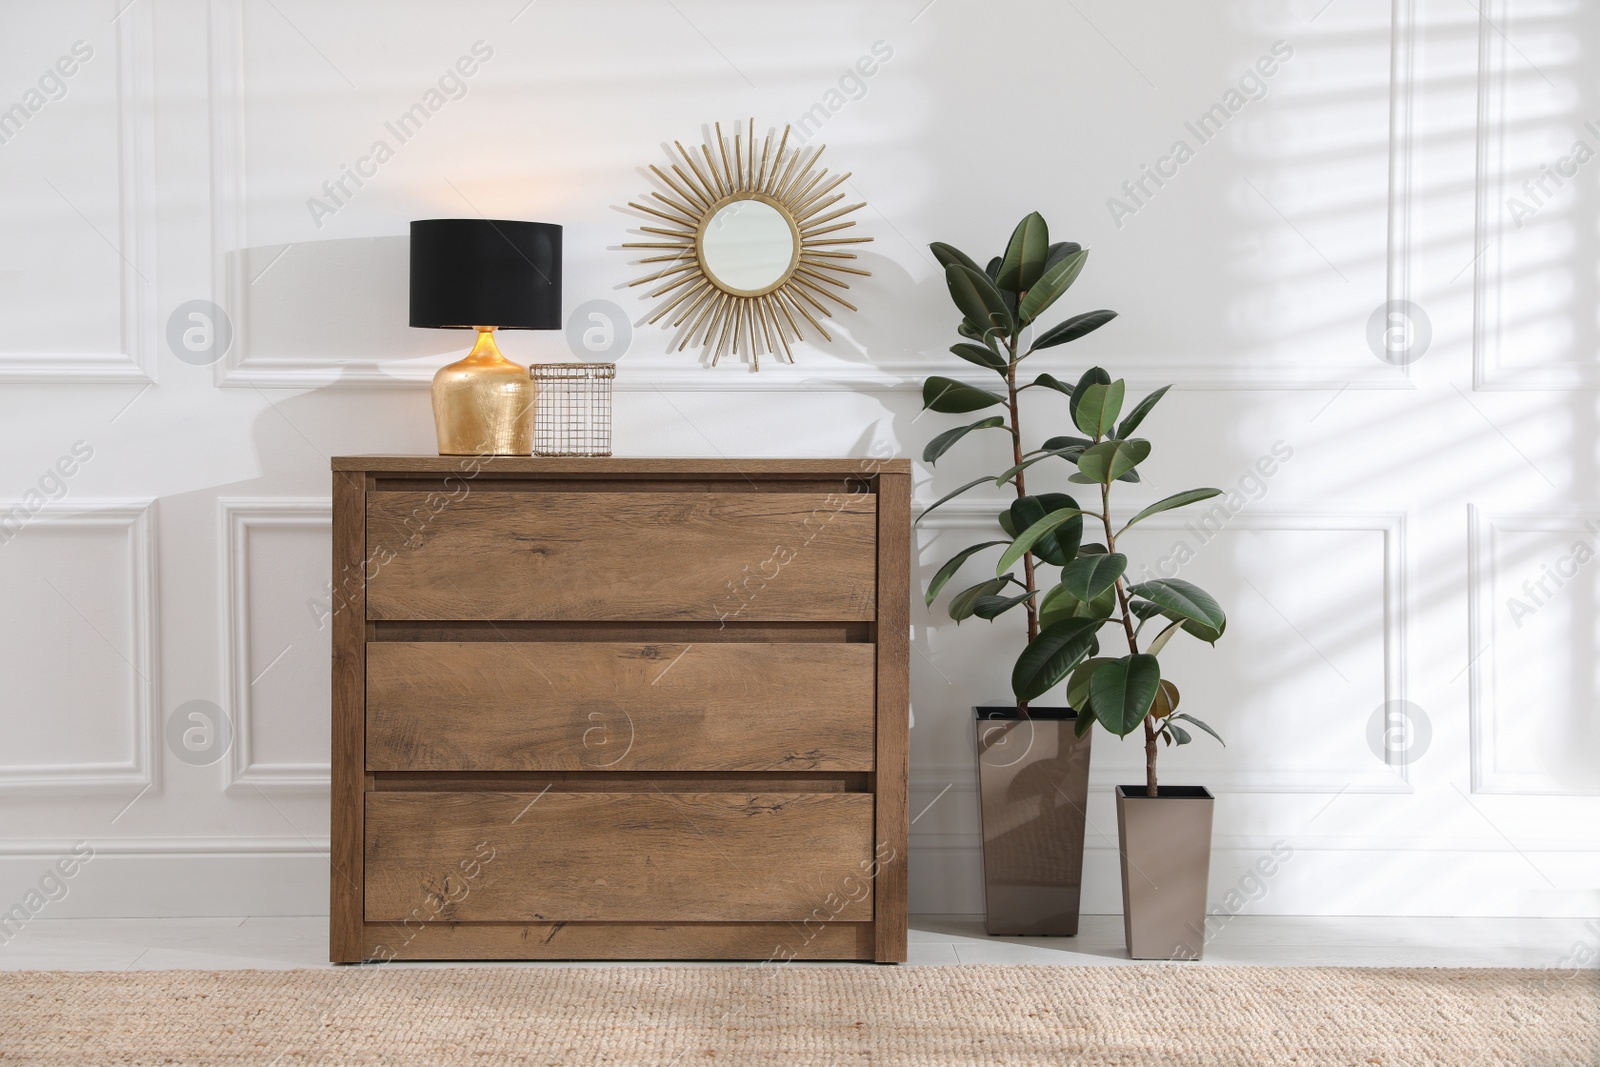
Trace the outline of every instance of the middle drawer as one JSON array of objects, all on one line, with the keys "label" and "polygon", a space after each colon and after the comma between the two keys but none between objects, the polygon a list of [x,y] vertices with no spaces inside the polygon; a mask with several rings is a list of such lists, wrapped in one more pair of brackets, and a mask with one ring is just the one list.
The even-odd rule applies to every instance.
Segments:
[{"label": "middle drawer", "polygon": [[874,768],[876,646],[863,643],[396,642],[378,640],[367,645],[366,766],[369,771],[778,770],[870,770]]}]

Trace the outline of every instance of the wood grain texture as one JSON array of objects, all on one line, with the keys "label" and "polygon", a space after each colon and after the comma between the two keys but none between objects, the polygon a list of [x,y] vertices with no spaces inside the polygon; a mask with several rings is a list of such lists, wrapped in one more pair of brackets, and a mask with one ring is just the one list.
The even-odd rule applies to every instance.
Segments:
[{"label": "wood grain texture", "polygon": [[881,866],[876,881],[876,959],[880,962],[902,962],[907,958],[909,713],[909,617],[911,541],[910,479],[908,474],[888,473],[879,476],[877,680],[877,750],[875,844]]},{"label": "wood grain texture", "polygon": [[522,922],[606,921],[629,922],[871,920],[873,892],[864,876],[872,862],[873,798],[862,794],[648,794],[550,793],[369,793],[366,798],[366,918],[370,921],[420,920]]},{"label": "wood grain texture", "polygon": [[375,561],[367,588],[367,616],[372,619],[495,620],[501,619],[701,621],[728,620],[849,621],[875,618],[877,499],[871,494],[534,493],[471,489],[453,501],[439,494],[392,492],[368,496],[367,546]]},{"label": "wood grain texture", "polygon": [[874,765],[874,648],[867,644],[709,644],[376,642],[367,652],[367,768],[371,770],[868,770]]},{"label": "wood grain texture", "polygon": [[743,622],[735,619],[722,622],[533,621],[519,620],[435,622],[422,619],[370,622],[369,641],[488,641],[492,642],[587,641],[698,644],[714,642],[745,643],[871,643],[873,622]]},{"label": "wood grain texture", "polygon": [[408,959],[533,959],[576,960],[606,959],[787,961],[792,960],[872,960],[874,950],[873,923],[814,919],[795,923],[448,923],[444,922],[366,923],[363,936],[364,958],[371,960]]},{"label": "wood grain texture", "polygon": [[336,471],[332,474],[333,578],[331,709],[330,879],[330,959],[334,962],[354,962],[363,958],[362,933],[363,905],[363,846],[365,622],[363,565],[365,506],[364,476],[359,473]]},{"label": "wood grain texture", "polygon": [[809,476],[859,476],[869,470],[910,474],[910,460],[719,458],[551,458],[516,456],[469,457],[414,455],[359,455],[332,457],[333,470],[388,472],[460,473],[464,478],[478,472],[591,477],[649,475],[667,477],[706,475],[728,475],[759,480],[792,475]]},{"label": "wood grain texture", "polygon": [[564,792],[727,793],[776,792],[818,793],[825,792],[871,793],[871,774],[863,771],[768,772],[681,772],[600,770],[596,771],[493,772],[379,772],[368,776],[374,780],[368,790],[455,792],[472,791],[538,793],[548,788]]}]

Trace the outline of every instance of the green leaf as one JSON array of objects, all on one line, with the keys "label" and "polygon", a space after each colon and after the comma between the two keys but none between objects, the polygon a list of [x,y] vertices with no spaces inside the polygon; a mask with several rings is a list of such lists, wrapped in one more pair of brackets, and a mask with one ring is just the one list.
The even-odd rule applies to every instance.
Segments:
[{"label": "green leaf", "polygon": [[1150,713],[1157,719],[1170,716],[1178,706],[1181,696],[1176,686],[1166,679],[1161,679]]},{"label": "green leaf", "polygon": [[947,286],[954,301],[966,319],[983,328],[994,327],[1008,333],[1014,330],[1012,317],[1000,292],[985,273],[958,263],[946,267]]},{"label": "green leaf", "polygon": [[1076,427],[1087,435],[1096,438],[1109,434],[1115,425],[1123,400],[1125,389],[1124,381],[1119,379],[1107,384],[1094,383],[1086,386],[1081,394],[1073,394],[1078,406],[1072,412]]},{"label": "green leaf", "polygon": [[1090,601],[1082,601],[1059,584],[1048,591],[1040,604],[1039,615],[1040,625],[1046,625],[1068,618],[1091,618],[1104,619],[1110,617],[1116,607],[1116,594],[1114,588],[1109,588]]},{"label": "green leaf", "polygon": [[945,431],[930,440],[923,453],[924,462],[933,464],[960,439],[972,431],[987,428],[1001,428],[1005,426],[1004,416],[991,416],[968,425]]},{"label": "green leaf", "polygon": [[1127,557],[1120,553],[1081,555],[1065,565],[1061,574],[1061,585],[1080,601],[1092,601],[1113,586],[1126,569]]},{"label": "green leaf", "polygon": [[975,271],[979,270],[978,264],[964,253],[950,245],[942,242],[932,242],[929,247],[941,266],[948,268],[951,264],[959,264],[967,267]]},{"label": "green leaf", "polygon": [[1053,265],[1048,267],[1028,290],[1019,305],[1019,316],[1022,323],[1029,323],[1049,307],[1070,287],[1082,270],[1088,254],[1087,250],[1081,249],[1063,257]]},{"label": "green leaf", "polygon": [[997,278],[1002,262],[1002,257],[996,256],[991,259],[985,266],[984,271],[992,280]]},{"label": "green leaf", "polygon": [[1013,690],[1019,700],[1032,700],[1042,695],[1066,677],[1079,660],[1088,653],[1093,643],[1095,630],[1102,624],[1100,619],[1071,619],[1045,627],[1020,655],[1014,667],[1012,679]]},{"label": "green leaf", "polygon": [[1069,679],[1066,693],[1068,705],[1079,711],[1080,715],[1090,707],[1089,690],[1090,680],[1095,670],[1103,664],[1114,662],[1113,658],[1095,657],[1084,661],[1073,670]]},{"label": "green leaf", "polygon": [[1174,578],[1153,580],[1130,586],[1128,591],[1159,606],[1163,614],[1195,622],[1220,636],[1226,625],[1225,614],[1215,599],[1208,593],[1189,582]]},{"label": "green leaf", "polygon": [[1107,484],[1123,476],[1150,455],[1151,446],[1149,442],[1141,439],[1104,441],[1084,451],[1078,458],[1079,473],[1086,479],[1096,483]]},{"label": "green leaf", "polygon": [[1005,358],[985,345],[966,343],[952,345],[950,351],[967,362],[992,370],[1004,377],[1009,365]]},{"label": "green leaf", "polygon": [[1049,246],[1047,258],[1045,264],[1045,270],[1047,271],[1065,258],[1081,250],[1081,245],[1076,242],[1056,242]]},{"label": "green leaf", "polygon": [[1123,421],[1116,431],[1116,436],[1125,438],[1141,423],[1155,405],[1171,387],[1171,385],[1158,388],[1139,402]]},{"label": "green leaf", "polygon": [[1186,713],[1178,713],[1171,717],[1181,719],[1203,730],[1221,743],[1226,747],[1225,741],[1209,725]]},{"label": "green leaf", "polygon": [[[1011,504],[1008,510],[1009,527],[1014,530],[1025,530],[1051,512],[1079,507],[1073,497],[1057,493],[1048,493],[1037,496],[1027,496],[1019,498]],[[1054,566],[1064,566],[1076,552],[1082,536],[1083,525],[1081,516],[1067,522],[1061,527],[1039,538],[1033,545],[1031,551],[1043,561]]]},{"label": "green leaf", "polygon": [[997,575],[1006,573],[1012,566],[1042,538],[1060,526],[1074,519],[1090,513],[1074,507],[1066,507],[1049,513],[1022,531],[1013,541],[1002,557],[996,569]]},{"label": "green leaf", "polygon": [[1076,446],[1080,448],[1086,448],[1093,444],[1093,441],[1087,438],[1072,436],[1057,436],[1048,439],[1043,443],[1042,451],[1057,451]]},{"label": "green leaf", "polygon": [[1074,722],[1074,733],[1076,738],[1082,738],[1091,730],[1095,720],[1092,708],[1086,707],[1082,708],[1075,708],[1076,714]]},{"label": "green leaf", "polygon": [[1222,491],[1214,488],[1204,488],[1184,491],[1165,498],[1141,510],[1120,529],[1119,534],[1145,518],[1166,511],[1171,510],[1217,496],[1222,495]]},{"label": "green leaf", "polygon": [[943,376],[932,376],[925,381],[923,389],[924,408],[944,413],[964,413],[1007,402],[1005,398],[976,387]]},{"label": "green leaf", "polygon": [[999,578],[985,581],[961,591],[952,598],[947,609],[950,618],[958,623],[974,614],[977,601],[983,597],[998,594],[1010,584],[1010,578]]},{"label": "green leaf", "polygon": [[1191,742],[1192,738],[1187,731],[1173,723],[1167,722],[1164,728],[1166,733],[1170,734],[1180,746]]},{"label": "green leaf", "polygon": [[1048,230],[1045,220],[1038,212],[1032,212],[1019,223],[1012,235],[995,279],[997,286],[1022,294],[1032,288],[1042,274],[1049,251]]},{"label": "green leaf", "polygon": [[992,476],[983,476],[960,487],[930,505],[919,514],[915,522],[919,523],[925,516],[935,509],[969,490],[978,486],[993,481]]},{"label": "green leaf", "polygon": [[987,595],[979,597],[975,603],[973,612],[976,616],[990,621],[1011,608],[1037,595],[1037,590],[1012,597],[1004,597],[996,595]]},{"label": "green leaf", "polygon": [[1159,663],[1155,657],[1145,654],[1134,654],[1102,665],[1095,670],[1090,681],[1090,702],[1099,721],[1115,734],[1125,737],[1138,728],[1151,708],[1161,681]]},{"label": "green leaf", "polygon": [[1080,314],[1067,319],[1048,330],[1031,345],[1030,352],[1052,347],[1073,341],[1097,329],[1117,317],[1117,313],[1109,310],[1097,310]]},{"label": "green leaf", "polygon": [[1048,373],[1041,373],[1033,382],[1021,387],[1023,389],[1038,387],[1049,388],[1062,393],[1069,397],[1073,395],[1073,388],[1052,375]]},{"label": "green leaf", "polygon": [[1094,384],[1109,385],[1112,380],[1109,375],[1104,369],[1097,367],[1092,367],[1085,371],[1074,389],[1069,407],[1069,414],[1076,425],[1077,414],[1087,387]]},{"label": "green leaf", "polygon": [[1003,540],[994,540],[971,546],[960,551],[942,566],[930,582],[925,599],[925,604],[930,606],[938,594],[959,569],[966,560],[979,551],[1007,543]]}]

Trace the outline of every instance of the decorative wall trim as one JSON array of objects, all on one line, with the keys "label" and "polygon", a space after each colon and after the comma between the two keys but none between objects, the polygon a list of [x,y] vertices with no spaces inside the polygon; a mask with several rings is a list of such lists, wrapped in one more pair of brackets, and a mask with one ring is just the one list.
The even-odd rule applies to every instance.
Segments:
[{"label": "decorative wall trim", "polygon": [[[1591,838],[1519,839],[1514,853],[1499,836],[1478,838],[1417,835],[1393,836],[1372,834],[1360,835],[1214,834],[1212,841],[1213,853],[1229,852],[1260,853],[1269,851],[1275,842],[1288,841],[1296,852],[1443,854],[1453,853],[1526,854],[1600,854],[1600,842]],[[910,839],[912,851],[980,851],[983,836],[976,832],[913,832]],[[1117,852],[1115,816],[1109,823],[1100,823],[1100,832],[1088,831],[1085,836],[1085,850]],[[928,788],[913,779],[912,788]],[[1097,787],[1091,784],[1091,795]]]},{"label": "decorative wall trim", "polygon": [[1552,789],[1547,777],[1495,770],[1494,749],[1498,723],[1498,709],[1495,698],[1495,665],[1492,651],[1496,630],[1493,536],[1503,522],[1516,530],[1532,532],[1568,530],[1585,518],[1600,518],[1600,506],[1567,505],[1515,511],[1490,511],[1468,504],[1468,697],[1472,793],[1530,796],[1597,796],[1600,790]]},{"label": "decorative wall trim", "polygon": [[[273,837],[242,837],[158,837],[136,838],[91,838],[86,841],[97,857],[103,856],[236,855],[326,855],[329,850],[329,838]],[[55,858],[67,853],[85,839],[21,838],[0,841],[0,858]]]},{"label": "decorative wall trim", "polygon": [[1506,267],[1527,267],[1506,259],[1505,247],[1508,231],[1505,208],[1508,196],[1511,186],[1507,177],[1506,126],[1516,118],[1509,115],[1505,95],[1512,65],[1527,63],[1505,33],[1515,3],[1511,0],[1482,0],[1478,5],[1478,43],[1475,202],[1472,353],[1473,387],[1479,391],[1600,390],[1600,361],[1589,359],[1558,365],[1532,366],[1511,370],[1505,365],[1499,336],[1502,325],[1502,286]]},{"label": "decorative wall trim", "polygon": [[[942,375],[982,387],[993,386],[993,379],[967,373],[967,366],[953,357],[855,363],[801,352],[795,365],[768,363],[757,374],[743,367],[705,367],[686,356],[678,366],[662,360],[619,361],[615,389],[620,392],[918,392],[927,376]],[[1168,384],[1183,390],[1271,391],[1344,389],[1375,390],[1415,388],[1401,370],[1374,362],[1341,368],[1337,374],[1320,367],[1259,368],[1174,362],[1132,367],[1125,376],[1131,389],[1147,391]],[[218,385],[304,389],[336,386],[427,388],[437,367],[426,360],[328,363],[322,361],[275,359],[252,364],[247,358],[218,371]],[[1076,379],[1082,365],[1040,354],[1028,362],[1030,373],[1047,372]],[[234,308],[244,296],[232,296]]]},{"label": "decorative wall trim", "polygon": [[152,63],[152,5],[141,3],[115,20],[115,61],[117,65],[118,177],[119,203],[117,241],[123,260],[120,270],[121,351],[114,352],[33,353],[0,351],[0,383],[141,384],[156,381],[157,325],[155,279],[156,218],[147,196],[154,183],[154,97]]},{"label": "decorative wall trim", "polygon": [[331,770],[328,763],[266,763],[256,760],[252,751],[254,707],[249,665],[250,601],[248,574],[250,529],[261,527],[306,529],[331,532],[331,501],[320,498],[221,498],[218,503],[221,518],[223,617],[224,644],[222,669],[234,731],[232,749],[223,762],[226,789],[231,791],[250,786],[264,791],[297,792],[328,788]]},{"label": "decorative wall trim", "polygon": [[[247,149],[244,136],[242,0],[210,0],[209,79],[213,184],[212,254],[213,296],[226,307],[236,326],[233,349],[214,368],[216,385],[235,387],[306,389],[428,386],[439,363],[425,359],[329,361],[285,358],[252,361],[248,353],[248,286],[241,277],[228,277],[227,253],[250,248],[245,219],[248,200]],[[917,392],[927,376],[938,374],[979,385],[993,384],[944,351],[896,360],[857,362],[810,352],[804,344],[796,365],[770,363],[758,373],[731,367],[707,368],[682,353],[682,364],[663,359],[620,360],[615,389],[621,392]],[[1414,390],[1408,367],[1394,367],[1370,357],[1364,353],[1350,362],[1307,366],[1287,363],[1207,364],[1184,358],[1181,353],[1147,353],[1124,373],[1131,388],[1148,390],[1166,384],[1182,390]],[[1386,196],[1386,292],[1389,300],[1406,299],[1411,289],[1411,119],[1414,95],[1415,0],[1394,0],[1390,23],[1389,172]],[[1077,378],[1080,365],[1053,354],[1036,356],[1029,369]]]},{"label": "decorative wall trim", "polygon": [[[1407,636],[1411,619],[1407,588],[1408,560],[1406,542],[1407,515],[1396,512],[1320,512],[1289,510],[1270,511],[1244,509],[1230,518],[1224,530],[1308,531],[1327,530],[1373,531],[1384,535],[1384,700],[1407,699]],[[1238,768],[1206,772],[1207,785],[1215,791],[1231,793],[1412,793],[1408,767],[1402,758],[1385,766],[1308,774],[1289,771]],[[953,528],[998,529],[994,516],[1010,503],[1005,500],[957,500],[943,506],[920,525],[930,529]],[[929,765],[938,780],[937,789],[952,781],[956,790],[975,791],[976,769],[965,764]],[[1142,530],[1182,531],[1191,521],[1181,512],[1168,512],[1142,521]],[[1091,771],[1091,788],[1110,788],[1118,782]],[[1113,522],[1122,522],[1133,515],[1137,505],[1119,511]],[[912,769],[913,789],[921,784],[922,770]],[[928,502],[913,502],[913,514],[919,514]],[[1127,771],[1109,773],[1124,778]]]},{"label": "decorative wall trim", "polygon": [[[0,766],[0,793],[115,791],[133,791],[153,785],[159,758],[154,720],[158,694],[157,673],[156,556],[154,526],[155,501],[146,499],[134,500],[105,498],[46,503],[16,537],[38,536],[51,527],[107,526],[127,529],[131,649],[118,651],[131,666],[130,720],[132,747],[128,760],[116,763],[82,763]],[[15,501],[0,502],[0,513],[17,505]]]}]

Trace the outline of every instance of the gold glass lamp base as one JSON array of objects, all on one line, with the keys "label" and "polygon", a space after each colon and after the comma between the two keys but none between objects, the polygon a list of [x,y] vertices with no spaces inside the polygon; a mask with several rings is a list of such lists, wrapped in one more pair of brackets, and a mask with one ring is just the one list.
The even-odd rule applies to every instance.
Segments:
[{"label": "gold glass lamp base", "polygon": [[439,369],[432,382],[432,400],[439,455],[532,455],[533,415],[538,390],[527,368],[504,358],[494,340],[494,327],[479,327],[476,344],[466,358]]}]

